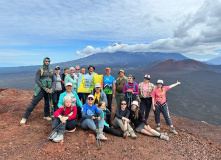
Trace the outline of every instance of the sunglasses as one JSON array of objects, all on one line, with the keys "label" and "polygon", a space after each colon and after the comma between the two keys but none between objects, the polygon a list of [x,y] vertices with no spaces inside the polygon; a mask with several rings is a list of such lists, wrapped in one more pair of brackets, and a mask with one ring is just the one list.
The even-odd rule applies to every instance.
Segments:
[{"label": "sunglasses", "polygon": [[60,68],[56,68],[55,70],[60,70]]},{"label": "sunglasses", "polygon": [[92,98],[88,98],[88,100],[95,100]]},{"label": "sunglasses", "polygon": [[50,62],[50,60],[48,59],[44,60],[47,62]]},{"label": "sunglasses", "polygon": [[76,68],[75,68],[75,70],[81,70]]},{"label": "sunglasses", "polygon": [[121,105],[128,105],[125,103],[121,103]]}]

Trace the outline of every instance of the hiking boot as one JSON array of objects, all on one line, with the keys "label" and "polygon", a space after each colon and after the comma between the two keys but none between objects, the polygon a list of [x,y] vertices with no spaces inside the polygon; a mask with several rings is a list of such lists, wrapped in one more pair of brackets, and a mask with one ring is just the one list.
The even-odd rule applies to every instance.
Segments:
[{"label": "hiking boot", "polygon": [[52,132],[52,134],[47,138],[50,140],[52,140],[57,137],[57,132]]},{"label": "hiking boot", "polygon": [[49,117],[44,117],[43,119],[50,121],[51,121],[51,117],[47,116]]},{"label": "hiking boot", "polygon": [[21,119],[20,124],[25,124],[27,120],[26,118],[22,118],[22,121]]},{"label": "hiking boot", "polygon": [[98,134],[97,137],[97,139],[100,138],[100,140],[105,140],[103,141],[107,140],[107,137],[104,136],[104,134]]},{"label": "hiking boot", "polygon": [[127,138],[129,136],[129,132],[128,131],[124,131],[123,136],[123,138]]},{"label": "hiking boot", "polygon": [[157,125],[156,130],[160,131],[158,130],[160,130],[160,125]]},{"label": "hiking boot", "polygon": [[63,135],[57,135],[53,140],[53,141],[58,143],[59,142],[63,140]]},{"label": "hiking boot", "polygon": [[66,132],[70,132],[71,133],[75,132],[76,128],[76,127],[72,130],[66,130]]},{"label": "hiking boot", "polygon": [[169,135],[165,132],[166,133],[161,133],[161,135],[166,135],[167,136]]},{"label": "hiking boot", "polygon": [[169,141],[169,137],[163,134],[161,134],[160,139],[164,140]]},{"label": "hiking boot", "polygon": [[170,132],[175,134],[176,136],[178,133],[175,129],[175,127],[174,127],[170,129]]},{"label": "hiking boot", "polygon": [[137,138],[136,133],[135,135],[134,131],[131,131],[130,133],[130,137],[134,139]]}]

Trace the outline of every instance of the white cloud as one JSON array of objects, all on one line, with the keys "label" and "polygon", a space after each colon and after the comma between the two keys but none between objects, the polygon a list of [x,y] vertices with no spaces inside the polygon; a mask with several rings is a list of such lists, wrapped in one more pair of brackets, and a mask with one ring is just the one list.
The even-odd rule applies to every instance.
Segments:
[{"label": "white cloud", "polygon": [[[198,55],[207,55],[209,54],[218,55],[219,53],[215,51],[221,49],[220,42],[221,44],[221,22],[220,24],[221,18],[221,0],[216,0],[212,1],[206,0],[202,6],[196,11],[185,16],[178,26],[174,30],[174,37],[162,39],[159,39],[148,44],[141,44],[131,45],[123,44],[118,46],[112,47],[110,46],[98,52],[110,52],[110,53],[118,51],[137,52],[172,52],[189,54]],[[85,56],[88,55],[84,51],[78,52]],[[92,53],[96,53],[95,51]]]},{"label": "white cloud", "polygon": [[180,1],[170,0],[165,1],[159,0],[139,0],[135,1],[121,0],[111,0],[113,1],[105,0],[99,1],[83,0],[85,1],[67,0],[64,1],[56,0],[47,1],[43,0],[18,0],[9,0],[5,1],[0,1],[0,44],[3,46],[7,45],[11,46],[16,45],[31,45],[49,43],[56,44],[60,41],[77,39],[81,40],[100,41],[121,41],[125,43],[149,43],[158,39],[172,37],[173,35],[173,30],[184,14],[190,13],[194,13],[203,1],[204,0],[191,1],[193,0],[184,0]]}]

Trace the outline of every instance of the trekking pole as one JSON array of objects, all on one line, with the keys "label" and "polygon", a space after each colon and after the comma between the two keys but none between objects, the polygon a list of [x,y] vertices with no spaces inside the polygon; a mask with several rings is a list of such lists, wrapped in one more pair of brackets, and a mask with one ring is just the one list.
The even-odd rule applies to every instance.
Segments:
[{"label": "trekking pole", "polygon": [[51,122],[52,124],[52,117],[51,110],[50,97],[50,93],[48,93],[49,103],[50,114]]},{"label": "trekking pole", "polygon": [[34,151],[38,150],[42,150],[41,149],[53,135],[56,131],[57,132],[60,127],[61,127],[62,123],[62,122],[50,133],[52,134],[50,134],[37,146],[34,150]]},{"label": "trekking pole", "polygon": [[96,119],[95,118],[96,123],[95,121],[96,127],[97,141],[98,148],[101,149],[101,142],[99,132],[99,126],[97,118],[99,117],[95,117]]},{"label": "trekking pole", "polygon": [[53,116],[55,111],[54,110],[53,97],[51,93],[51,99],[53,111]]}]

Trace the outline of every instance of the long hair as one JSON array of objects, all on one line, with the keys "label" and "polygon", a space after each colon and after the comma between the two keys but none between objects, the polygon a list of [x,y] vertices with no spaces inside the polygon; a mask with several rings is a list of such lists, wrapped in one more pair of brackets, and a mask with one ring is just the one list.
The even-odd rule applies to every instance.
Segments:
[{"label": "long hair", "polygon": [[[162,96],[164,93],[164,89],[162,84],[161,90]],[[155,87],[155,89],[158,88],[158,84],[156,84]],[[161,80],[160,78],[159,80]]]},{"label": "long hair", "polygon": [[139,110],[140,110],[138,106],[137,106],[135,111],[135,115],[134,118],[137,119],[139,118]]}]

